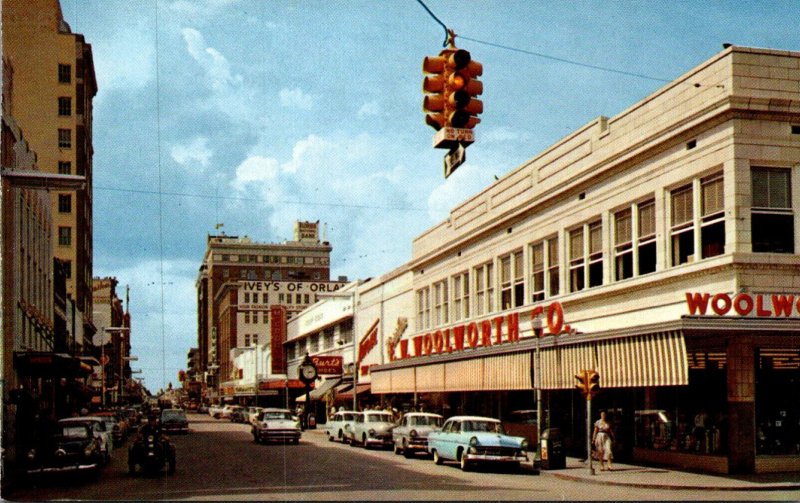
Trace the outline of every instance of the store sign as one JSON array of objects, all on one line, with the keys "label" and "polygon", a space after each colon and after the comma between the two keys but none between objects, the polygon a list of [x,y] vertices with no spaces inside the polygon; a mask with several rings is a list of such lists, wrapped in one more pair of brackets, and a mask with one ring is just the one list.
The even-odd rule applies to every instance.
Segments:
[{"label": "store sign", "polygon": [[[478,321],[473,321],[463,325],[447,328],[401,340],[395,345],[390,344],[389,353],[391,361],[408,358],[460,351],[509,343],[518,342],[520,338],[520,312],[515,312],[507,315]],[[554,302],[546,306],[537,306],[527,314],[530,321],[544,316],[543,335],[556,335],[564,333],[575,333],[574,329],[564,322],[564,312],[560,302]]]},{"label": "store sign", "polygon": [[714,294],[706,293],[686,292],[687,307],[690,315],[712,315],[723,316],[727,315],[749,317],[767,317],[772,318],[800,316],[800,295],[772,294],[757,294],[741,293],[733,295],[725,293]]},{"label": "store sign", "polygon": [[365,335],[359,342],[358,347],[358,362],[361,362],[378,343],[378,326],[380,319],[376,319],[375,321]]},{"label": "store sign", "polygon": [[338,375],[342,374],[343,368],[343,356],[311,356],[311,360],[317,368],[318,375]]}]

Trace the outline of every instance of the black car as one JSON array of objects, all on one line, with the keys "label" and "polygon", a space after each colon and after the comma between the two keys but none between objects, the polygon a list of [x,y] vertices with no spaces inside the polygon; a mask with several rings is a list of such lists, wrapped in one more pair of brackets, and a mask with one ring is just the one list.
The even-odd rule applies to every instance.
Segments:
[{"label": "black car", "polygon": [[31,449],[27,454],[28,475],[76,471],[81,472],[98,472],[104,461],[104,456],[99,438],[94,435],[90,427],[85,424],[59,424],[56,428],[55,432],[42,442],[38,448]]},{"label": "black car", "polygon": [[247,418],[246,416],[247,412],[247,408],[240,406],[235,406],[231,408],[229,418],[231,422],[242,423],[247,423]]},{"label": "black car", "polygon": [[188,433],[189,429],[187,417],[183,409],[164,409],[161,413],[160,421],[162,430],[165,432],[177,432]]}]

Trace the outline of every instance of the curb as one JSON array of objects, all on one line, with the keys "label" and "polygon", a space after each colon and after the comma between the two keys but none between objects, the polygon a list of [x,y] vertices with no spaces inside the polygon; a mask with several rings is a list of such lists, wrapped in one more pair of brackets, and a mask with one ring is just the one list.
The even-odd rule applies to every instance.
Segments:
[{"label": "curb", "polygon": [[549,472],[543,470],[542,473],[551,476],[564,480],[579,481],[593,484],[621,486],[638,488],[672,490],[711,491],[773,491],[800,490],[800,483],[771,483],[767,485],[755,485],[751,484],[743,486],[720,486],[698,485],[685,485],[663,484],[657,483],[651,484],[640,482],[629,482],[590,478],[579,476],[574,476],[562,473]]}]

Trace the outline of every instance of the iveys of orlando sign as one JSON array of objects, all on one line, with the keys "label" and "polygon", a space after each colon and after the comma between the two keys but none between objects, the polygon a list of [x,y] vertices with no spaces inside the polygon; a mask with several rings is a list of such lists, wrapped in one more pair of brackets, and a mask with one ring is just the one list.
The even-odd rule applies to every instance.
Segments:
[{"label": "iveys of orlando sign", "polygon": [[[394,342],[388,340],[390,361],[414,357],[472,349],[520,341],[520,312],[505,315],[441,329]],[[528,315],[531,322],[537,318],[544,317],[543,335],[554,335],[574,332],[570,325],[565,324],[563,308],[560,302],[553,302],[546,306],[538,306],[531,310]]]}]

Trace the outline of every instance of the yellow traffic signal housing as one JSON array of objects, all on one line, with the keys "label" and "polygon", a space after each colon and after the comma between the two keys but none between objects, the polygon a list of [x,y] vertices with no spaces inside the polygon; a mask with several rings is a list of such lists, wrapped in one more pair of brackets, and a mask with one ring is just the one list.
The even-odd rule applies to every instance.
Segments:
[{"label": "yellow traffic signal housing", "polygon": [[585,397],[588,392],[588,380],[587,371],[583,370],[581,372],[575,375],[576,383],[576,387]]},{"label": "yellow traffic signal housing", "polygon": [[600,392],[600,376],[595,370],[582,370],[580,373],[575,375],[576,383],[576,388],[589,400]]},{"label": "yellow traffic signal housing", "polygon": [[425,122],[438,131],[443,127],[471,129],[481,121],[477,115],[483,112],[483,103],[475,97],[483,93],[483,84],[475,78],[482,75],[483,68],[481,64],[472,60],[468,51],[452,46],[441,51],[440,56],[429,56],[424,58],[422,68],[426,75],[423,81],[423,91],[425,95],[422,108],[426,113]]},{"label": "yellow traffic signal housing", "polygon": [[445,99],[447,61],[445,56],[441,55],[437,57],[425,57],[422,66],[423,72],[430,74],[425,76],[423,83],[423,92],[428,94],[425,95],[423,102],[423,109],[426,113],[426,117],[425,122],[437,131],[446,126],[445,107]]}]

